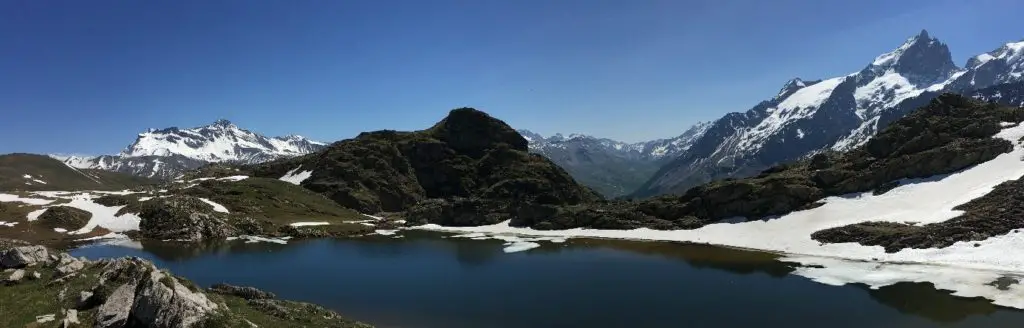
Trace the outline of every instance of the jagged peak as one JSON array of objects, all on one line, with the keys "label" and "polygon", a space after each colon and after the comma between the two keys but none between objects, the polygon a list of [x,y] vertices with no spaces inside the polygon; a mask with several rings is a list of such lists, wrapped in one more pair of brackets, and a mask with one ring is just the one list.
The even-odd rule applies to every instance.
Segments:
[{"label": "jagged peak", "polygon": [[919,33],[909,38],[905,42],[895,49],[877,56],[873,61],[858,74],[861,81],[869,81],[874,77],[892,73],[897,73],[910,80],[914,85],[930,84],[947,79],[959,69],[953,61],[948,46],[929,34],[925,29]]},{"label": "jagged peak", "polygon": [[923,45],[936,44],[941,45],[944,49],[945,45],[936,38],[931,37],[929,33],[926,30],[922,29],[920,33],[905,40],[905,42],[895,49],[889,52],[877,56],[871,65],[874,66],[883,66],[896,64],[903,55],[909,50],[916,46]]}]

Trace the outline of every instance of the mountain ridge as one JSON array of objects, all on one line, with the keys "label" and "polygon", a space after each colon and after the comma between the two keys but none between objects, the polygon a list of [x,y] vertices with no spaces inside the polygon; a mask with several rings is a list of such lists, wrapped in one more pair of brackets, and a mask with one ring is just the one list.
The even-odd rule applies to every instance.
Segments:
[{"label": "mountain ridge", "polygon": [[953,62],[947,45],[923,30],[897,47],[876,57],[858,71],[842,76],[824,79],[814,83],[803,83],[803,79],[793,79],[785,83],[776,97],[763,101],[746,111],[729,113],[714,121],[708,131],[695,141],[693,146],[665,165],[629,197],[640,198],[663,194],[679,194],[696,185],[721,178],[751,176],[777,163],[795,160],[825,151],[843,151],[860,146],[888,124],[944,92],[962,93],[1006,82],[1021,80],[1023,43],[1009,42],[992,52],[972,57],[965,68],[957,67]]},{"label": "mountain ridge", "polygon": [[657,169],[669,159],[691,146],[694,139],[698,137],[706,131],[709,122],[699,122],[680,135],[673,137],[633,143],[629,143],[582,134],[571,134],[567,136],[560,134],[546,137],[525,129],[516,130],[528,140],[530,152],[543,155],[565,169],[579,182],[594,189],[606,197],[619,197],[633,191],[654,174]]},{"label": "mountain ridge", "polygon": [[51,154],[50,156],[58,159],[73,167],[83,169],[97,169],[120,172],[152,178],[172,179],[185,171],[210,163],[231,162],[250,164],[264,162],[280,158],[298,156],[324,148],[326,143],[311,140],[299,135],[269,137],[239,127],[226,119],[219,119],[211,124],[190,128],[169,127],[161,129],[151,128],[137,135],[136,139],[118,154],[92,156]]}]

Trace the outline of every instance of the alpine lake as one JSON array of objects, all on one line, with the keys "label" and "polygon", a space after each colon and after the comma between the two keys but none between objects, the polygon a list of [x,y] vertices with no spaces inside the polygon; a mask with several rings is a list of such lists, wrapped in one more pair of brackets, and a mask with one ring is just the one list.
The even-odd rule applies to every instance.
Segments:
[{"label": "alpine lake", "polygon": [[317,303],[348,317],[382,327],[439,328],[583,327],[1024,327],[1024,311],[992,305],[986,299],[957,297],[924,283],[900,283],[875,289],[862,285],[827,286],[793,274],[795,264],[780,262],[777,255],[711,246],[674,243],[573,239],[560,243],[542,242],[540,247],[507,254],[501,241],[452,238],[447,234],[407,230],[392,236],[369,236],[347,239],[292,240],[288,244],[231,242],[196,244],[146,241],[132,247],[104,244],[89,245],[71,250],[72,255],[93,259],[126,256],[140,256],[206,287],[221,282],[258,288],[278,294],[280,298]]}]

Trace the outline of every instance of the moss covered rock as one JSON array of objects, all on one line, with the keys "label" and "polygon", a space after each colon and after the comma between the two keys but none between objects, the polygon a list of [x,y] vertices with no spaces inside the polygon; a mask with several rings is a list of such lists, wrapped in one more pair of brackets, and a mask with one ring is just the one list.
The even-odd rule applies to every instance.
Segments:
[{"label": "moss covered rock", "polygon": [[94,202],[101,205],[112,207],[117,206],[125,206],[137,201],[136,198],[123,195],[106,195],[93,199],[93,203]]},{"label": "moss covered rock", "polygon": [[[258,165],[251,170],[259,177],[278,178],[293,170],[312,171],[311,177],[302,183],[303,187],[324,195],[343,206],[367,213],[407,211],[430,199],[451,199],[453,204],[470,204],[458,199],[493,200],[529,203],[533,202],[566,205],[595,201],[601,198],[595,192],[578,184],[563,170],[542,156],[529,154],[526,140],[505,123],[475,109],[461,108],[451,111],[447,117],[429,129],[414,132],[380,131],[363,133],[353,139],[336,142],[320,153]],[[488,208],[508,213],[509,207],[490,204]],[[435,206],[428,202],[424,207]]]},{"label": "moss covered rock", "polygon": [[195,197],[187,196],[170,196],[151,199],[143,202],[134,207],[126,207],[120,211],[130,213],[137,213],[140,218],[140,233],[143,237],[166,240],[196,241],[215,238],[220,239],[237,234],[237,229],[232,225],[228,223],[228,218],[221,213],[214,212],[212,206]]},{"label": "moss covered rock", "polygon": [[84,210],[68,206],[54,206],[45,210],[38,218],[39,223],[52,228],[60,228],[70,230],[77,230],[82,228],[88,223],[93,214]]}]

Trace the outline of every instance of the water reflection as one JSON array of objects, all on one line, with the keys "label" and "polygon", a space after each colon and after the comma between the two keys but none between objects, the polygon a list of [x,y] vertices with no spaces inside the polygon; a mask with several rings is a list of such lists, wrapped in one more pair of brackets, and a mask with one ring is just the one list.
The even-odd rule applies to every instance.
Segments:
[{"label": "water reflection", "polygon": [[[91,257],[131,255],[149,257],[204,285],[224,281],[266,288],[287,297],[298,298],[362,315],[362,319],[386,326],[390,317],[418,318],[442,327],[509,327],[536,326],[536,322],[605,326],[617,324],[658,327],[685,317],[690,327],[789,324],[796,319],[807,322],[790,326],[817,327],[808,323],[845,318],[833,327],[923,327],[946,326],[965,327],[1024,324],[1024,312],[992,305],[987,300],[960,298],[923,283],[902,283],[873,290],[861,285],[834,287],[815,283],[791,274],[795,264],[781,262],[775,254],[702,245],[586,239],[571,239],[565,243],[541,242],[542,247],[519,253],[504,253],[502,241],[447,238],[437,233],[408,231],[402,237],[370,236],[352,239],[293,241],[288,244],[229,242],[186,244],[173,242],[143,241],[144,251],[102,246],[76,250],[77,254]],[[737,313],[754,317],[721,318],[723,308],[743,308]],[[533,299],[558,300],[560,306],[551,308]],[[302,274],[303,280],[279,279],[280,274]],[[516,311],[522,317],[507,317],[506,311]],[[501,326],[489,321],[500,317],[504,320]],[[345,290],[345,295],[336,294],[331,288]],[[230,270],[244,270],[248,273],[234,273]],[[408,323],[392,322],[400,327]]]},{"label": "water reflection", "polygon": [[965,298],[953,296],[949,292],[938,290],[930,283],[914,283],[904,282],[876,289],[871,289],[864,285],[856,285],[868,292],[872,298],[881,303],[896,309],[902,313],[923,317],[937,322],[948,323],[960,322],[972,316],[982,315],[987,316],[1001,310],[1012,311],[995,305],[983,298]]}]

